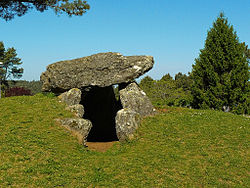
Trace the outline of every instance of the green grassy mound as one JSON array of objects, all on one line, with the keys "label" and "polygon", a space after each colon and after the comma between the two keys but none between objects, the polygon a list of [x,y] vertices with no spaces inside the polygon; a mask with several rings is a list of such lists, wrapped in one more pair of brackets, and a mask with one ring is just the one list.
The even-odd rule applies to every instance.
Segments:
[{"label": "green grassy mound", "polygon": [[116,144],[105,153],[91,151],[78,144],[76,139],[61,127],[55,124],[53,119],[63,117],[71,117],[72,114],[64,110],[64,105],[58,102],[56,98],[51,98],[40,95],[29,97],[16,97],[0,99],[0,187],[54,187],[58,186],[71,187],[234,187],[246,187],[250,184],[249,177],[249,131],[250,119],[245,117],[221,112],[207,110],[205,111],[180,108],[169,108],[155,116],[144,119],[141,126],[137,132],[136,139],[128,143]]}]

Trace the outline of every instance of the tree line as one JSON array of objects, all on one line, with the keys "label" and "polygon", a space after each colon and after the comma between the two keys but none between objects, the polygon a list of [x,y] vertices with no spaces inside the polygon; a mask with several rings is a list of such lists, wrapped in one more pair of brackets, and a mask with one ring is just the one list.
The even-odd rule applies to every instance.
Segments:
[{"label": "tree line", "polygon": [[38,94],[36,93],[41,93],[42,91],[42,83],[41,81],[37,81],[33,80],[33,81],[20,80],[16,80],[14,81],[8,81],[8,88],[24,88],[30,90],[30,94],[33,95]]},{"label": "tree line", "polygon": [[171,106],[178,106],[187,107],[191,106],[191,102],[192,98],[190,89],[192,81],[190,77],[190,75],[183,74],[179,72],[179,73],[175,75],[175,78],[171,77],[169,73],[165,75],[159,80],[155,80],[149,76],[144,77],[140,82],[139,84],[142,89],[147,95],[151,100],[154,106],[159,107],[166,105]]}]

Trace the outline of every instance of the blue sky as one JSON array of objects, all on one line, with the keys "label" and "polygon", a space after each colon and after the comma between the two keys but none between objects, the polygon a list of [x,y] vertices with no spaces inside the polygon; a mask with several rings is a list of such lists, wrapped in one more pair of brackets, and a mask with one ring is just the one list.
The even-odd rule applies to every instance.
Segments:
[{"label": "blue sky", "polygon": [[45,71],[47,65],[62,60],[72,59],[90,55],[101,52],[119,52],[125,55],[150,55],[154,56],[155,62],[154,68],[147,74],[155,79],[159,79],[168,72],[173,76],[179,72],[187,73],[191,71],[194,60],[199,55],[199,51],[203,48],[207,33],[213,22],[222,10],[237,33],[241,42],[245,42],[250,45],[250,0],[89,0],[92,9],[86,14],[81,17],[69,17],[65,15],[58,16],[52,11],[47,11],[43,13],[32,10],[23,17],[18,17],[8,22],[0,19],[0,41],[4,41],[5,47],[12,47],[16,48],[18,55],[23,61],[24,74],[22,79],[29,80],[39,80],[41,72]]}]

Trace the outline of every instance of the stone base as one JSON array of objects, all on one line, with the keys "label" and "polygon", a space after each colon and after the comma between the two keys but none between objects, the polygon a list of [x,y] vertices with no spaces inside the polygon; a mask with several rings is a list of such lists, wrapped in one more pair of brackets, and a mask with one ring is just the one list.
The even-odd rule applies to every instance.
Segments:
[{"label": "stone base", "polygon": [[78,138],[79,143],[84,145],[86,144],[86,140],[89,133],[92,127],[92,123],[88,120],[87,120],[80,118],[67,118],[65,119],[57,119],[58,122],[64,127],[68,130],[74,135]]},{"label": "stone base", "polygon": [[78,137],[79,143],[85,144],[86,140],[90,142],[95,142],[124,141],[132,139],[134,137],[134,133],[139,126],[141,117],[153,114],[155,110],[149,99],[146,95],[135,82],[130,83],[124,83],[119,85],[119,101],[115,96],[114,91],[112,86],[104,87],[100,87],[94,86],[80,89],[74,88],[60,95],[59,100],[67,104],[66,109],[72,112],[74,112],[77,118],[71,118],[60,120],[60,123]]},{"label": "stone base", "polygon": [[141,118],[140,114],[136,113],[136,112],[129,109],[123,109],[117,112],[116,121],[116,130],[119,141],[124,141],[133,139],[134,135],[134,133],[137,129],[140,123]]}]

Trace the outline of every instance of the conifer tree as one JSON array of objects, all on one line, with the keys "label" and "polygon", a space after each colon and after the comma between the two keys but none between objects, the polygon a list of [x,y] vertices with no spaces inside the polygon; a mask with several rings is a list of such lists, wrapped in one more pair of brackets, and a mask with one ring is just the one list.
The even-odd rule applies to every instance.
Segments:
[{"label": "conifer tree", "polygon": [[12,19],[16,16],[22,16],[26,14],[29,10],[34,8],[38,11],[43,12],[48,9],[52,9],[58,14],[66,13],[70,16],[74,15],[79,16],[83,15],[86,11],[90,9],[90,5],[84,0],[1,0],[0,3],[0,18],[2,18],[6,20],[7,21]]},{"label": "conifer tree", "polygon": [[198,108],[204,108],[223,109],[229,111],[235,111],[239,113],[249,113],[249,90],[249,67],[246,52],[246,48],[245,44],[241,43],[232,25],[229,24],[223,13],[221,13],[217,20],[213,23],[213,27],[208,31],[204,49],[200,50],[200,55],[195,61],[192,71],[191,76],[193,80],[192,90],[193,100],[193,107]]},{"label": "conifer tree", "polygon": [[5,49],[4,44],[1,40],[0,43],[0,60],[1,64],[0,69],[0,80],[2,85],[8,86],[8,81],[6,80],[13,78],[18,78],[18,79],[22,77],[24,71],[23,68],[19,68],[19,67],[22,63],[20,58],[17,57],[16,49],[12,48]]},{"label": "conifer tree", "polygon": [[173,77],[168,73],[164,75],[161,79],[162,80],[168,81],[169,80],[173,80]]}]

